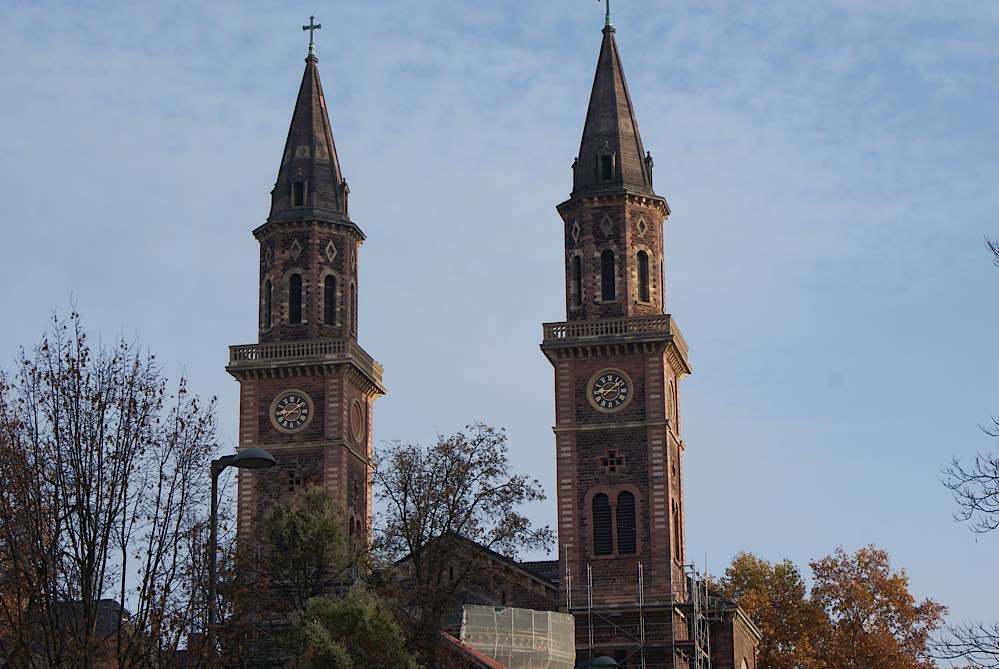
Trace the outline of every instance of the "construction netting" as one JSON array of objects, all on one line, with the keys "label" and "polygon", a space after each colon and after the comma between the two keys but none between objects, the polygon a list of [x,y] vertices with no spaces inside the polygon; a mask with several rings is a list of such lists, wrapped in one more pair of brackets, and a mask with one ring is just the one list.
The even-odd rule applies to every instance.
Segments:
[{"label": "construction netting", "polygon": [[461,633],[461,641],[496,660],[509,669],[572,669],[575,664],[574,620],[571,615],[545,611],[474,605],[465,605],[463,611]]}]

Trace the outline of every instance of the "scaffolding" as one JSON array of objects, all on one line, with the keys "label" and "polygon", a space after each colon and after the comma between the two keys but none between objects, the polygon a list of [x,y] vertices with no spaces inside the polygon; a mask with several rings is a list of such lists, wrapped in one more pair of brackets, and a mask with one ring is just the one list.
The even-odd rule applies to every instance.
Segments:
[{"label": "scaffolding", "polygon": [[697,572],[693,565],[686,565],[684,571],[688,586],[688,605],[689,615],[688,624],[690,644],[690,651],[689,655],[690,669],[711,669],[710,642],[710,624],[718,615],[712,615],[715,607],[709,607],[708,579]]},{"label": "scaffolding", "polygon": [[574,621],[571,615],[547,611],[474,605],[466,605],[463,609],[461,631],[461,640],[466,644],[503,664],[507,669],[572,669],[575,664],[575,632]]},{"label": "scaffolding", "polygon": [[593,566],[585,564],[585,586],[575,587],[571,567],[567,563],[564,570],[566,610],[576,616],[579,633],[581,658],[592,660],[612,647],[620,666],[639,669],[711,669],[711,650],[710,628],[712,623],[721,619],[722,612],[715,597],[708,590],[709,579],[692,565],[684,565],[681,578],[683,585],[678,588],[676,584],[667,598],[649,600],[646,595],[646,571],[643,562],[638,562],[633,586],[612,591],[609,598],[614,603],[594,604]]}]

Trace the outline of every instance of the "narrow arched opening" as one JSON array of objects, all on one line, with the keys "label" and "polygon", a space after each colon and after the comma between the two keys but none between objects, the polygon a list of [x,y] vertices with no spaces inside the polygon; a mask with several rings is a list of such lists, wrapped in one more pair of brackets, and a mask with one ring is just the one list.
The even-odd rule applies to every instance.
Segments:
[{"label": "narrow arched opening", "polygon": [[649,261],[648,253],[641,249],[637,254],[638,286],[639,300],[643,302],[650,302],[650,284]]},{"label": "narrow arched opening", "polygon": [[615,256],[613,250],[607,249],[602,252],[600,257],[601,265],[601,301],[612,301],[616,299],[615,280]]},{"label": "narrow arched opening", "polygon": [[289,282],[289,324],[300,324],[302,321],[302,279],[301,275],[296,273],[291,275]]},{"label": "narrow arched opening", "polygon": [[324,311],[324,325],[334,325],[336,313],[336,278],[332,275],[327,275],[324,280]]},{"label": "narrow arched opening", "polygon": [[572,257],[572,267],[571,271],[572,279],[572,303],[574,307],[579,307],[582,303],[582,277],[581,258],[578,254]]},{"label": "narrow arched opening", "polygon": [[269,279],[264,282],[263,291],[262,319],[263,327],[266,330],[272,328],[272,285]]}]

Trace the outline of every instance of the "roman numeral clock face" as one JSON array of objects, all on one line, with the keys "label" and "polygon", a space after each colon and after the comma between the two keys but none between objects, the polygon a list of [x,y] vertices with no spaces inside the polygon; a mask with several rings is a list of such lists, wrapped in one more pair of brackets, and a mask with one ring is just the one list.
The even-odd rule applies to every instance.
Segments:
[{"label": "roman numeral clock face", "polygon": [[633,387],[630,377],[621,370],[607,369],[599,372],[592,377],[588,385],[588,398],[592,406],[599,411],[606,412],[612,412],[620,410],[629,403],[633,392]]},{"label": "roman numeral clock face", "polygon": [[288,433],[295,432],[305,427],[311,420],[313,412],[312,400],[305,393],[295,390],[291,390],[278,395],[272,403],[270,412],[272,424],[280,431]]}]

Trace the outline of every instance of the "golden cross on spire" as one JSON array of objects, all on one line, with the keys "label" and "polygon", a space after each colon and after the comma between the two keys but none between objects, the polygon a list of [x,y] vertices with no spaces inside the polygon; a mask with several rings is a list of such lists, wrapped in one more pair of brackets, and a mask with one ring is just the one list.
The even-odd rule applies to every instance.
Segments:
[{"label": "golden cross on spire", "polygon": [[321,29],[321,24],[314,23],[315,16],[310,16],[310,21],[308,25],[302,25],[302,31],[309,31],[310,35],[309,48],[309,57],[316,57],[316,54],[314,42],[314,31],[320,29]]}]

